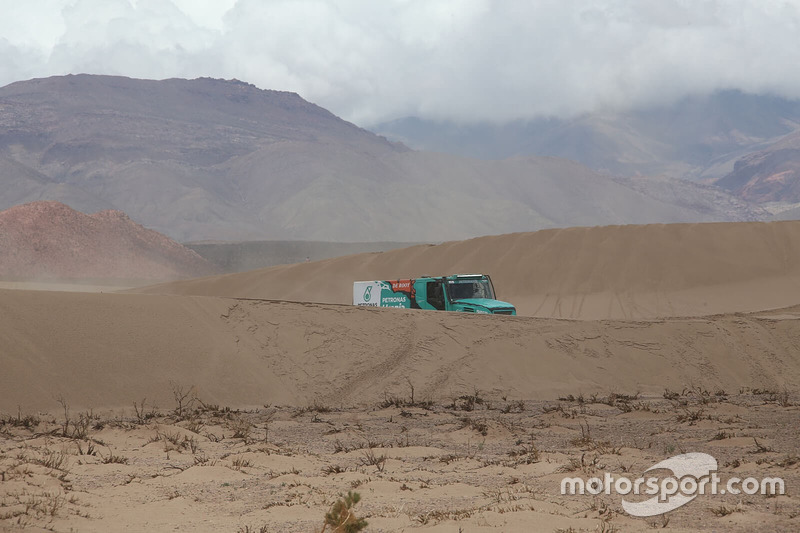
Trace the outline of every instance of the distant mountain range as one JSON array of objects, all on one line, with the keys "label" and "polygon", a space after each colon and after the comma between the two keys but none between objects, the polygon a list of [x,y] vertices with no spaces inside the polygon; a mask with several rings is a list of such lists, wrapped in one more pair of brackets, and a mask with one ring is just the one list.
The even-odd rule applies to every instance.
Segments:
[{"label": "distant mountain range", "polygon": [[[766,218],[769,214],[715,187],[670,178],[612,177],[613,165],[593,165],[602,172],[565,158],[522,155],[498,161],[412,149],[353,125],[292,93],[262,90],[244,82],[209,79],[156,81],[92,75],[72,75],[19,82],[0,88],[0,209],[35,200],[58,200],[87,213],[111,208],[123,211],[134,220],[178,240],[309,240],[355,242],[385,241],[417,242],[438,241],[553,227],[663,222],[754,220]],[[670,147],[668,140],[693,129],[689,116],[657,143],[631,126],[628,145],[617,134],[601,136],[603,122],[595,118],[574,131],[586,131],[585,142],[566,131],[562,136],[552,135],[547,142],[555,148],[571,143],[572,149],[551,152],[578,160],[594,155],[620,161],[619,150],[640,145],[642,156],[683,149]],[[770,115],[758,123],[758,111],[746,115],[754,124],[743,133],[764,144],[791,128],[790,121],[778,129]],[[738,137],[732,133],[714,145],[714,153],[729,154]],[[788,114],[777,101],[772,115]],[[653,127],[668,118],[666,114],[648,123]],[[476,148],[469,156],[487,155]]]},{"label": "distant mountain range", "polygon": [[742,94],[738,91],[722,91],[711,95],[687,97],[672,105],[634,111],[587,114],[570,119],[540,119],[499,124],[439,122],[411,117],[371,126],[372,130],[416,149],[437,151],[493,159],[521,156],[548,155],[574,160],[597,171],[622,176],[657,175],[713,182],[743,199],[754,202],[800,202],[798,191],[800,160],[800,102],[772,96]]}]

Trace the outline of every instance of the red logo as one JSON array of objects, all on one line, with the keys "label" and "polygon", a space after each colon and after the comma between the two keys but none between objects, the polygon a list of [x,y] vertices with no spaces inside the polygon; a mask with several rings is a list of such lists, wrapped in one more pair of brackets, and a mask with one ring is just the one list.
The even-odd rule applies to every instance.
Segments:
[{"label": "red logo", "polygon": [[409,293],[411,292],[412,280],[408,279],[403,280],[399,280],[389,281],[393,292],[400,292]]}]

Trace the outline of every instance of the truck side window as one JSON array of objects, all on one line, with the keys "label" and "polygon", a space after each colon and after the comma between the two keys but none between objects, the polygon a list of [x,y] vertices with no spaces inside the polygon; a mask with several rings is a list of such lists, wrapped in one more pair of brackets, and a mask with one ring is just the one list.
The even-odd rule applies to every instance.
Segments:
[{"label": "truck side window", "polygon": [[438,310],[445,310],[445,306],[443,290],[441,282],[434,282],[427,282],[427,297],[428,303]]}]

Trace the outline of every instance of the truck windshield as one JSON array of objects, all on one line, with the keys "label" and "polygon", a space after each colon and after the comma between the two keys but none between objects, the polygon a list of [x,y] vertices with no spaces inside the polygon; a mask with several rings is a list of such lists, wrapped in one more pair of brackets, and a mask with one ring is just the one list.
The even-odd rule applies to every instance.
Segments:
[{"label": "truck windshield", "polygon": [[494,295],[491,284],[488,279],[469,279],[467,280],[456,280],[448,281],[448,295],[451,301],[458,300],[479,298],[494,299]]}]

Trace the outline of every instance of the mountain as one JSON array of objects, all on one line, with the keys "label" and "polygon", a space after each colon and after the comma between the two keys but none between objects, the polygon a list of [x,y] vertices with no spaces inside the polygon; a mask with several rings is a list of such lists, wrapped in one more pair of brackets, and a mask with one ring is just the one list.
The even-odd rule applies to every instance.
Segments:
[{"label": "mountain", "polygon": [[313,177],[291,180],[292,176],[276,176],[272,180],[254,169],[265,153],[283,153],[308,143],[323,149],[327,143],[374,153],[399,149],[388,142],[343,121],[294,94],[259,90],[243,82],[206,79],[153,81],[104,76],[81,75],[40,79],[12,84],[0,89],[0,179],[3,190],[0,207],[41,199],[61,200],[86,211],[118,208],[152,227],[183,240],[199,238],[265,237],[271,225],[260,220],[258,211],[292,197]]},{"label": "mountain", "polygon": [[214,273],[216,269],[199,255],[163,235],[135,223],[124,213],[117,211],[103,211],[90,215],[83,214],[59,202],[41,201],[14,207],[0,212],[0,279],[35,279],[158,280],[184,278]]},{"label": "mountain", "polygon": [[681,178],[719,178],[732,171],[734,162],[748,153],[759,150],[800,128],[800,102],[773,96],[747,94],[732,90],[686,97],[672,104],[628,111],[590,113],[568,119],[544,118],[497,124],[483,123],[462,124],[409,117],[371,126],[371,130],[417,149],[432,150],[491,159],[500,159],[517,156],[548,155],[575,160],[595,170],[618,175],[664,175]]},{"label": "mountain", "polygon": [[353,125],[292,93],[263,90],[237,80],[194,79],[142,80],[108,76],[72,75],[19,82],[0,88],[0,209],[35,200],[58,200],[84,211],[119,209],[145,225],[181,241],[230,240],[398,241],[403,242],[437,241],[562,226],[692,221],[752,220],[764,217],[763,213],[727,196],[720,202],[721,191],[685,182],[659,180],[652,191],[645,177],[631,182],[616,180],[572,161],[553,157],[517,157],[499,161],[412,150]]},{"label": "mountain", "polygon": [[800,130],[787,136],[765,149],[749,154],[735,162],[733,171],[716,182],[717,185],[748,201],[759,203],[773,202],[792,203],[800,203]]}]

